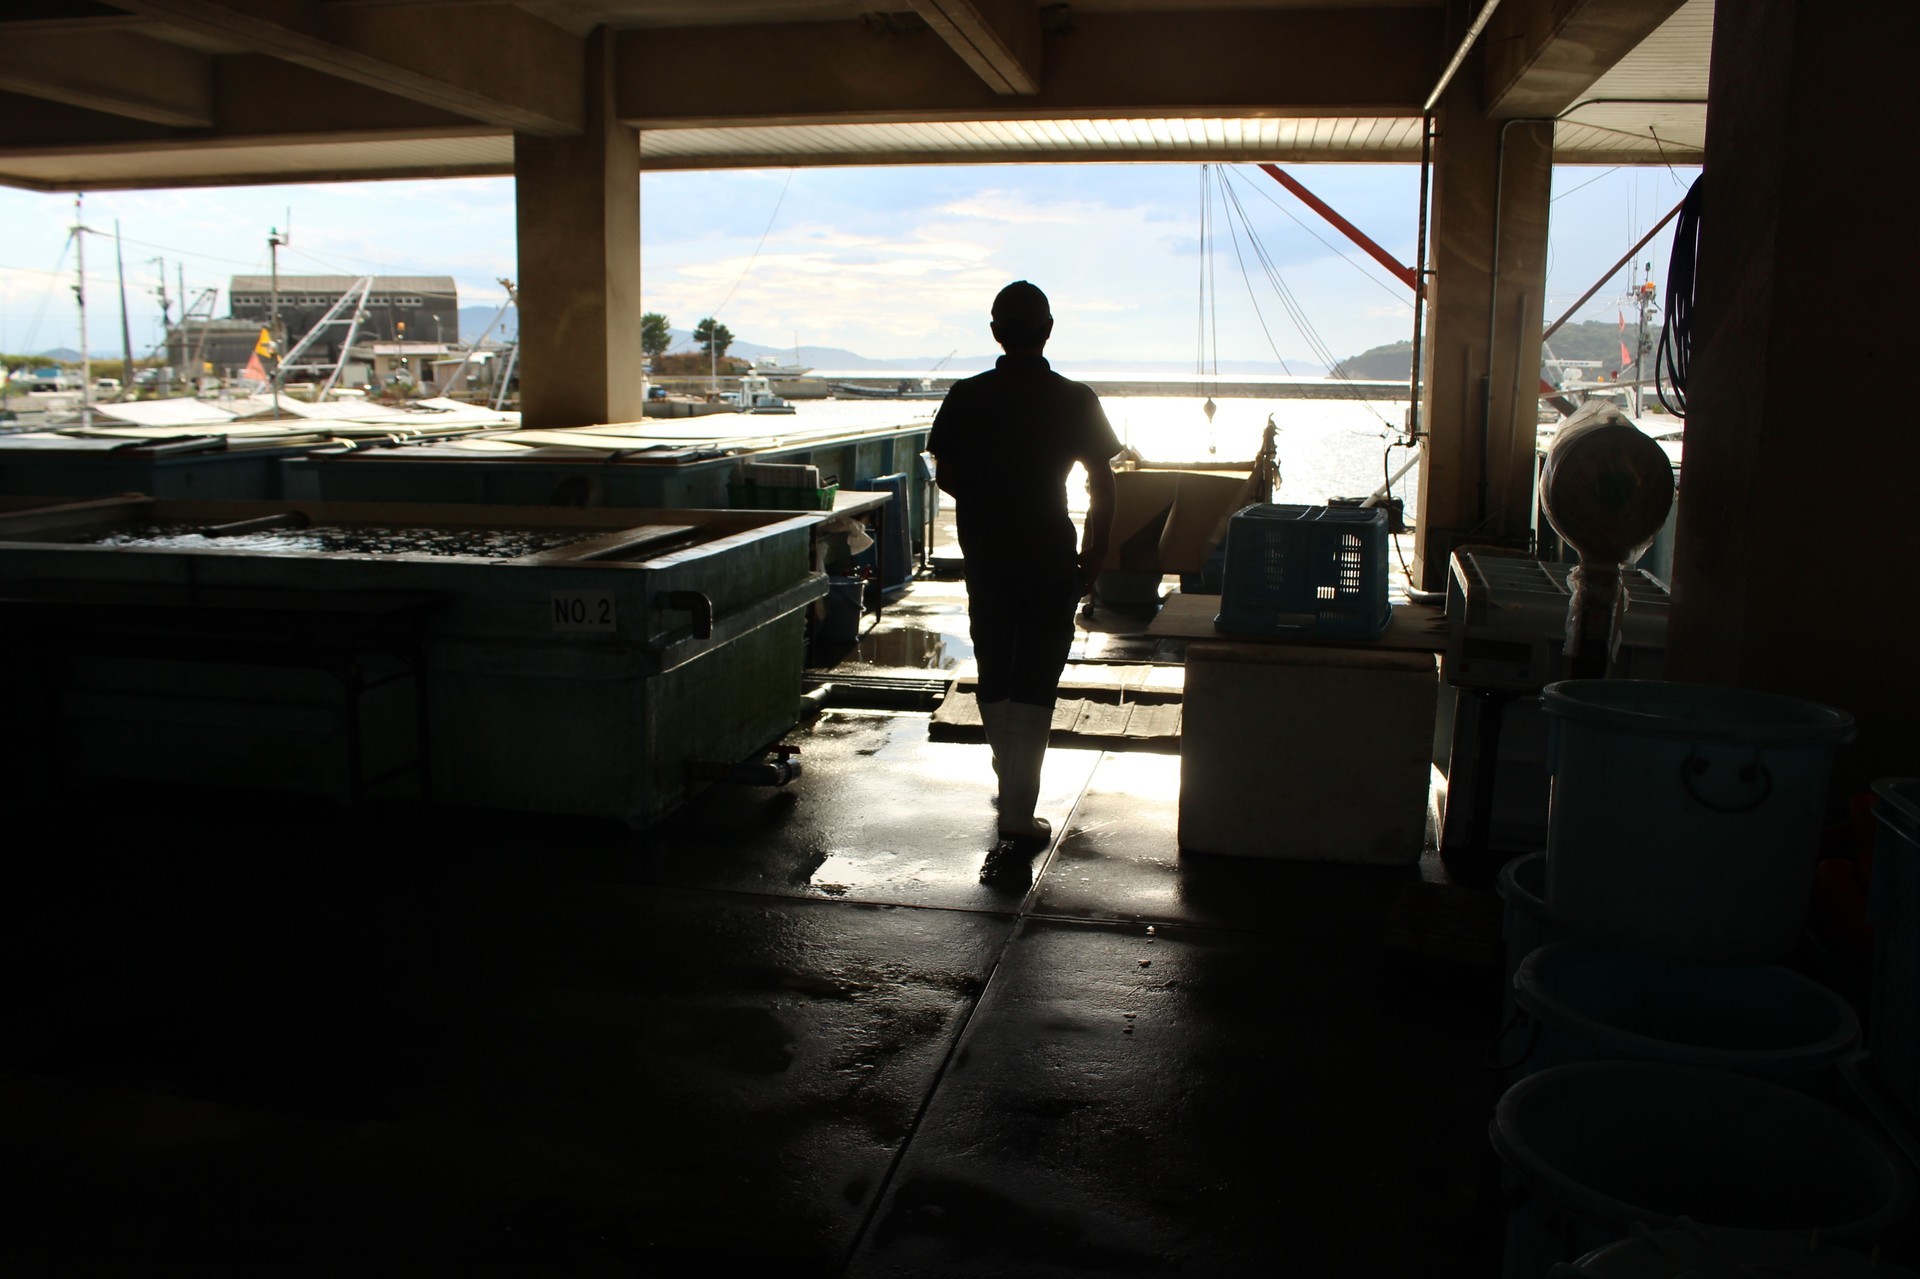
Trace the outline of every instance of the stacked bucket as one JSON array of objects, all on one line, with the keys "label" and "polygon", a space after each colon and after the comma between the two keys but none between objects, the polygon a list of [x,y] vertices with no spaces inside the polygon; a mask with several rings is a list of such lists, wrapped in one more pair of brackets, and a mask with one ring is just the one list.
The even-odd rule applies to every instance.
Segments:
[{"label": "stacked bucket", "polygon": [[[1861,1032],[1852,1007],[1836,993],[1781,964],[1798,948],[1811,892],[1833,750],[1854,734],[1850,715],[1812,703],[1740,690],[1655,681],[1577,680],[1550,685],[1552,797],[1546,853],[1512,862],[1503,873],[1510,1001],[1500,1051],[1512,1083],[1496,1107],[1491,1139],[1505,1166],[1509,1205],[1503,1275],[1507,1278],[1766,1274],[1911,1276],[1877,1258],[1877,1247],[1895,1237],[1915,1203],[1914,1171],[1884,1135],[1841,1108]],[[1920,841],[1920,784],[1916,784],[1913,830]]]}]

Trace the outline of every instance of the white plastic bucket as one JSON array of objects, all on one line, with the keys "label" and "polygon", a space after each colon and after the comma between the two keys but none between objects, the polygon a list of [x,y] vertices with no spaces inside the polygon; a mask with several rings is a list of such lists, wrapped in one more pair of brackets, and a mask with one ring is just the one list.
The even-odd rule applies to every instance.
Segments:
[{"label": "white plastic bucket", "polygon": [[1577,941],[1564,941],[1531,952],[1515,975],[1516,1004],[1531,1024],[1531,1049],[1523,1065],[1524,1074],[1579,1061],[1624,1059],[1658,1061],[1757,1075],[1828,1097],[1836,1096],[1835,1065],[1857,1048],[1861,1028],[1852,1007],[1835,992],[1785,967],[1688,964],[1613,951]]},{"label": "white plastic bucket", "polygon": [[1620,949],[1697,962],[1766,963],[1785,957],[1799,941],[1810,893],[1834,747],[1854,736],[1852,716],[1812,702],[1737,689],[1661,681],[1577,680],[1547,686],[1542,703],[1554,720],[1548,759],[1552,780],[1547,851],[1547,899],[1554,916],[1568,931]]},{"label": "white plastic bucket", "polygon": [[1893,778],[1874,781],[1876,834],[1871,890],[1874,955],[1868,1046],[1872,1055],[1869,1067],[1879,1083],[1907,1113],[1920,1118],[1920,778]]},{"label": "white plastic bucket", "polygon": [[1706,1227],[1740,1233],[1811,1233],[1837,1245],[1872,1244],[1887,1235],[1909,1214],[1914,1196],[1911,1171],[1864,1127],[1836,1109],[1793,1090],[1749,1076],[1655,1063],[1618,1061],[1563,1066],[1527,1077],[1510,1087],[1497,1104],[1491,1135],[1513,1192],[1503,1273],[1509,1279],[1538,1279],[1551,1268],[1627,1237],[1637,1223],[1656,1230],[1674,1227],[1683,1217]]},{"label": "white plastic bucket", "polygon": [[1548,1279],[1920,1279],[1913,1271],[1806,1236],[1740,1234],[1697,1228],[1652,1232],[1603,1248],[1570,1266],[1557,1266],[1548,1272]]},{"label": "white plastic bucket", "polygon": [[1495,886],[1504,903],[1503,930],[1505,964],[1500,1023],[1501,1035],[1495,1051],[1495,1060],[1510,1070],[1519,1065],[1527,1055],[1530,1028],[1518,1018],[1513,982],[1524,957],[1541,947],[1565,939],[1566,935],[1554,922],[1544,897],[1546,865],[1544,853],[1535,853],[1509,861],[1498,876]]}]

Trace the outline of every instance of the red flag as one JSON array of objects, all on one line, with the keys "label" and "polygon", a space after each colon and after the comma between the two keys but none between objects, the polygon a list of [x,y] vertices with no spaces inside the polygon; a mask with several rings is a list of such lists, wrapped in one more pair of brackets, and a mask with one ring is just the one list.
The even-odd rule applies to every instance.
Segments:
[{"label": "red flag", "polygon": [[1633,362],[1633,358],[1627,346],[1623,341],[1620,346],[1621,364],[1621,371],[1624,372]]},{"label": "red flag", "polygon": [[264,383],[268,382],[269,378],[262,364],[260,356],[257,351],[251,355],[247,364],[241,375],[241,381]]}]

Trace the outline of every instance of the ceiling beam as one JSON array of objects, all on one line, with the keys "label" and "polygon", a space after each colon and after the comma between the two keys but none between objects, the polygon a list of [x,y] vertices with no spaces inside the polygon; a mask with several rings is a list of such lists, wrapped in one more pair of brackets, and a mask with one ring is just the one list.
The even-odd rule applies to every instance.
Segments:
[{"label": "ceiling beam", "polygon": [[117,7],[208,39],[214,39],[487,124],[540,136],[572,135],[582,129],[582,40],[508,3],[471,3],[448,9],[425,7],[335,7],[308,0],[113,0]]},{"label": "ceiling beam", "polygon": [[997,94],[1026,95],[1038,93],[1041,85],[1041,21],[1036,0],[910,0],[913,8],[962,60]]},{"label": "ceiling beam", "polygon": [[1553,117],[1580,100],[1589,88],[1679,9],[1686,0],[1505,0],[1486,31],[1486,112],[1494,118]]},{"label": "ceiling beam", "polygon": [[1119,11],[1074,14],[1070,30],[1043,32],[1045,80],[1032,95],[1000,95],[956,58],[935,31],[845,22],[632,30],[619,35],[617,101],[622,120],[641,128],[699,127],[704,125],[1072,118],[1094,116],[1255,114],[1312,116],[1416,114],[1443,54],[1441,9],[1230,9],[1176,13]]},{"label": "ceiling beam", "polygon": [[[210,145],[258,145],[283,136],[295,142],[311,136],[365,133],[371,136],[435,135],[450,129],[470,129],[474,123],[463,116],[375,90],[339,81],[318,72],[253,54],[213,58],[209,79],[211,126],[187,131],[50,104],[32,104],[0,95],[0,147],[36,147],[53,151],[68,146]],[[12,109],[17,102],[28,109]]]},{"label": "ceiling beam", "polygon": [[0,88],[38,98],[154,124],[202,129],[213,124],[209,58],[205,54],[129,32],[109,29],[42,28],[25,23],[7,28],[4,60],[0,60]]}]

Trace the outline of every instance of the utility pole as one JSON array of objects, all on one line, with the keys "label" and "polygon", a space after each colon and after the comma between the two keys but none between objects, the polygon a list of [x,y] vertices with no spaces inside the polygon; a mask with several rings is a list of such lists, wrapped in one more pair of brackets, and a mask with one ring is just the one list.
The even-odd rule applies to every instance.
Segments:
[{"label": "utility pole", "polygon": [[75,194],[75,225],[73,229],[76,251],[76,283],[74,287],[79,312],[79,340],[82,358],[83,375],[82,426],[91,426],[91,394],[92,384],[87,331],[84,255],[83,195]]},{"label": "utility pole", "polygon": [[[167,369],[172,365],[172,325],[170,311],[171,299],[168,293],[164,257],[148,259],[148,264],[158,266],[158,285],[154,292],[162,311],[162,341],[161,348],[167,352]],[[171,388],[162,384],[160,372],[156,371],[155,386],[164,392]],[[165,382],[170,383],[172,378],[168,377]],[[184,332],[181,340],[184,346]]]},{"label": "utility pole", "polygon": [[158,257],[149,260],[149,265],[158,265],[158,286],[154,291],[158,302],[162,310],[163,331],[171,327],[171,319],[170,312],[171,300],[167,287],[164,257]]},{"label": "utility pole", "polygon": [[134,373],[133,351],[127,306],[124,261],[119,221],[115,219],[115,234],[116,261],[123,343],[123,372],[120,389],[115,399],[123,399],[132,385]]},{"label": "utility pole", "polygon": [[280,408],[279,396],[281,380],[279,354],[284,348],[281,336],[278,308],[278,272],[277,263],[278,249],[290,241],[290,231],[285,237],[275,228],[270,228],[268,243],[270,249],[271,273],[270,311],[268,328],[275,355],[275,367],[269,378],[275,416],[279,416]]}]

